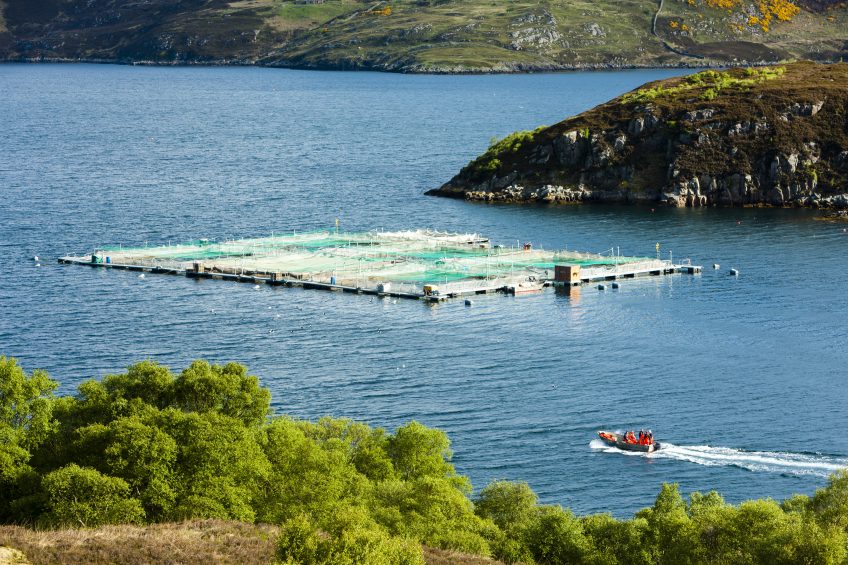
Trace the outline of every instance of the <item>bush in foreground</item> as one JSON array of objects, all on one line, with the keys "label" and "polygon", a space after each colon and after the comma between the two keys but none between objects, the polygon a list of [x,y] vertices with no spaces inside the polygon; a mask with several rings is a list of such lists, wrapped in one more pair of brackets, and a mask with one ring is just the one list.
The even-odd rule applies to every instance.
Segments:
[{"label": "bush in foreground", "polygon": [[541,505],[527,484],[496,480],[472,499],[470,482],[451,465],[450,442],[445,434],[412,421],[391,433],[348,420],[325,418],[313,423],[270,414],[270,395],[241,364],[214,365],[198,360],[177,375],[150,361],[131,366],[126,373],[83,383],[74,396],[54,398],[55,383],[40,370],[28,375],[11,359],[0,357],[0,476],[0,522],[43,527],[93,527],[104,524],[149,524],[205,518],[281,525],[275,556],[283,563],[423,563],[421,545],[497,558],[508,563],[672,564],[683,563],[845,563],[848,540],[848,472],[840,472],[811,497],[796,496],[781,503],[763,499],[730,506],[717,493],[694,493],[685,501],[675,485],[665,485],[653,505],[626,521],[606,515],[577,516],[559,506]]}]

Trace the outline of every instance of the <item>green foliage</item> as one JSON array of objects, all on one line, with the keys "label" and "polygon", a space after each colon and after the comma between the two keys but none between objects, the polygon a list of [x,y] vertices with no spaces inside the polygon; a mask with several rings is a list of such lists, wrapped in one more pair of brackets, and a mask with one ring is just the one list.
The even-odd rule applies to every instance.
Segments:
[{"label": "green foliage", "polygon": [[502,167],[502,159],[506,156],[514,155],[519,152],[523,145],[533,142],[536,135],[546,127],[541,126],[532,131],[520,131],[514,132],[499,140],[496,136],[491,139],[489,147],[486,152],[481,155],[474,160],[467,166],[467,170],[476,175],[487,175],[495,173]]},{"label": "green foliage", "polygon": [[277,545],[277,555],[282,563],[294,565],[358,565],[362,564],[385,565],[423,565],[424,561],[421,546],[410,540],[391,536],[378,527],[358,525],[345,527],[332,532],[321,531],[311,524],[307,516],[299,515],[284,523]]},{"label": "green foliage", "polygon": [[817,519],[821,524],[836,527],[848,533],[848,470],[841,470],[830,477],[827,487],[817,490],[809,503],[810,509],[814,512]]},{"label": "green foliage", "polygon": [[96,527],[104,524],[137,523],[143,522],[145,517],[140,501],[130,497],[129,485],[121,479],[104,475],[93,469],[79,467],[74,463],[43,476],[43,489],[46,500],[47,513],[42,518],[46,524],[57,526],[69,526]]},{"label": "green foliage", "polygon": [[647,521],[639,518],[620,521],[607,514],[589,515],[580,520],[585,534],[592,542],[594,546],[592,561],[599,564],[639,565],[654,562],[652,546],[646,542],[649,532]]},{"label": "green foliage", "polygon": [[[275,418],[264,430],[263,447],[270,466],[270,474],[259,505],[260,513],[259,517],[262,521],[279,523],[299,513],[307,512],[314,517],[325,518],[332,516],[340,505],[355,504],[368,487],[368,478],[358,473],[350,458],[350,446],[337,437],[327,437],[321,443],[309,437],[309,432],[319,434],[324,431],[311,424],[301,424],[287,418]],[[342,429],[336,429],[340,434],[344,433]]]},{"label": "green foliage", "polygon": [[818,183],[818,174],[813,164],[808,162],[805,167],[805,170],[808,176],[814,183]]},{"label": "green foliage", "polygon": [[185,410],[203,413],[212,411],[241,420],[247,425],[262,423],[269,413],[270,395],[269,390],[261,388],[256,377],[247,375],[246,367],[236,363],[229,363],[223,367],[199,360],[192,363],[174,383],[174,396],[177,404]]},{"label": "green foliage", "polygon": [[172,403],[174,398],[174,377],[168,369],[151,361],[145,361],[129,366],[127,373],[119,375],[108,375],[103,380],[102,385],[112,402],[119,398],[129,400],[138,399],[145,403],[161,409],[166,407]]},{"label": "green foliage", "polygon": [[688,76],[671,87],[662,84],[649,88],[641,88],[634,92],[628,93],[621,97],[621,103],[648,103],[662,97],[664,98],[699,90],[701,91],[699,98],[703,100],[715,100],[723,89],[746,89],[765,81],[777,79],[783,76],[786,71],[786,67],[764,67],[760,68],[747,68],[741,76],[735,76],[738,72],[707,70]]},{"label": "green foliage", "polygon": [[691,563],[695,561],[694,551],[697,547],[697,539],[689,517],[686,510],[686,505],[679,492],[677,484],[664,484],[652,507],[639,512],[637,516],[645,519],[647,523],[650,542],[654,549],[654,560],[661,564],[676,564]]},{"label": "green foliage", "polygon": [[32,494],[33,488],[32,470],[30,466],[31,451],[43,444],[56,427],[53,417],[53,392],[58,385],[43,371],[36,370],[29,377],[13,358],[0,356],[0,520],[13,518],[21,512],[11,508],[15,500]]},{"label": "green foliage", "polygon": [[476,503],[476,513],[481,517],[490,519],[502,530],[514,529],[520,531],[528,527],[535,517],[536,507],[538,498],[526,482],[493,481],[481,491]]},{"label": "green foliage", "polygon": [[93,424],[80,429],[78,433],[79,438],[74,445],[80,455],[77,461],[93,467],[106,474],[123,479],[139,497],[149,518],[153,520],[161,519],[168,515],[174,504],[176,493],[172,485],[174,481],[174,467],[177,457],[177,442],[161,429],[144,423],[138,416],[117,419],[106,426],[99,424]]},{"label": "green foliage", "polygon": [[[50,379],[45,371],[35,370],[29,378],[14,359],[0,356],[0,431],[7,443],[15,445],[27,450],[39,445],[49,433],[53,425],[52,414],[52,393],[58,384]],[[0,477],[4,469],[0,466]]]},{"label": "green foliage", "polygon": [[677,564],[698,563],[844,563],[848,546],[848,471],[838,473],[812,497],[795,496],[782,504],[763,499],[730,506],[716,493],[694,493],[685,501],[675,485],[664,485],[653,506],[642,510],[632,520],[617,520],[606,514],[578,517],[558,506],[542,506],[527,483],[496,481],[484,488],[472,502],[470,484],[452,466],[450,441],[444,433],[413,421],[390,433],[348,420],[325,418],[313,423],[285,417],[267,418],[270,396],[240,364],[218,366],[196,361],[176,377],[168,369],[149,361],[131,366],[126,373],[81,384],[75,397],[52,398],[56,384],[40,371],[28,377],[12,360],[0,357],[0,520],[53,527],[172,521],[190,518],[217,518],[283,524],[276,555],[282,563],[329,564],[423,564],[420,544],[497,558],[507,563]]},{"label": "green foliage", "polygon": [[583,561],[590,555],[592,547],[591,542],[584,534],[580,521],[569,511],[557,506],[540,507],[538,516],[527,532],[526,537],[527,543],[536,561],[542,563],[578,563]]},{"label": "green foliage", "polygon": [[170,407],[161,413],[157,423],[162,430],[173,438],[178,447],[173,484],[177,491],[175,506],[169,518],[173,520],[207,517],[253,521],[255,517],[253,502],[260,490],[266,485],[270,465],[262,450],[255,431],[240,425],[237,419],[215,412],[199,414],[195,412],[184,413]]},{"label": "green foliage", "polygon": [[449,461],[452,455],[450,448],[450,442],[446,434],[438,430],[428,428],[414,421],[397,429],[393,437],[388,440],[388,452],[401,477],[405,480],[427,477],[442,477],[455,474],[453,468]]}]

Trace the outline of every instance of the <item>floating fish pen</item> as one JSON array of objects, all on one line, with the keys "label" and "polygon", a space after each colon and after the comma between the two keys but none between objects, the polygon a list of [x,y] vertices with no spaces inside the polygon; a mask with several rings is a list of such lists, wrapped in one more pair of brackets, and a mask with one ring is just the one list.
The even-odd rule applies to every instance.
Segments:
[{"label": "floating fish pen", "polygon": [[82,256],[72,255],[60,257],[60,263],[256,283],[342,291],[436,301],[458,296],[496,292],[522,294],[553,285],[577,285],[594,281],[682,272],[697,273],[701,268],[688,264],[675,265],[660,259],[537,249],[529,244],[511,246],[491,245],[488,238],[475,234],[448,233],[428,230],[390,232],[380,231],[349,233],[334,231],[295,232],[268,237],[217,242],[204,239],[181,244],[138,248],[104,247]]}]

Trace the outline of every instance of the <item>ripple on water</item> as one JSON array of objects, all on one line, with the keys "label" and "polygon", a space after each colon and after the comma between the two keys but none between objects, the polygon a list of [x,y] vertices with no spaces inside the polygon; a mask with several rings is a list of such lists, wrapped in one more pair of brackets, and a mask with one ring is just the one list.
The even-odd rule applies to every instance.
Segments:
[{"label": "ripple on water", "polygon": [[[456,464],[478,487],[497,477],[528,481],[544,501],[571,505],[577,512],[610,510],[620,516],[651,503],[661,481],[679,482],[685,491],[718,489],[730,500],[813,491],[833,469],[846,463],[848,436],[829,432],[844,425],[844,367],[848,364],[844,266],[848,238],[837,225],[812,221],[810,213],[793,210],[655,210],[617,206],[509,207],[423,197],[423,190],[437,186],[484,149],[492,136],[554,122],[672,71],[476,77],[418,77],[364,73],[313,73],[267,69],[144,68],[78,65],[0,66],[0,147],[0,252],[7,262],[0,274],[0,354],[16,355],[28,369],[46,367],[68,394],[82,380],[121,370],[130,362],[150,357],[178,369],[199,356],[218,362],[241,360],[272,390],[275,409],[298,417],[345,416],[390,428],[412,419],[446,430],[452,438]],[[544,293],[527,297],[480,296],[470,309],[455,301],[433,307],[411,302],[391,303],[362,297],[155,276],[57,266],[55,256],[107,244],[141,245],[208,237],[221,239],[333,225],[336,217],[345,229],[432,227],[484,233],[502,242],[529,241],[547,247],[653,255],[655,246],[708,267],[701,275],[628,280],[615,292]],[[587,446],[597,430],[648,427],[675,448],[657,457],[623,457]]]}]

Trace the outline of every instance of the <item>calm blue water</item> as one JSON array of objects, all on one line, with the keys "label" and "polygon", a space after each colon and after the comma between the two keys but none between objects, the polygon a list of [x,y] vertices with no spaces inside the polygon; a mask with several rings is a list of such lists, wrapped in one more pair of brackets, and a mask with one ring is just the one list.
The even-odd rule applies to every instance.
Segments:
[{"label": "calm blue water", "polygon": [[[651,210],[622,207],[516,207],[474,204],[422,196],[485,148],[492,136],[554,122],[670,72],[656,71],[547,75],[456,77],[238,69],[0,65],[0,348],[0,353],[18,357],[27,369],[46,368],[68,394],[82,380],[118,371],[147,357],[180,369],[194,358],[244,362],[272,391],[276,410],[301,417],[345,416],[390,428],[413,418],[450,433],[457,465],[479,488],[493,478],[526,479],[545,502],[563,503],[578,512],[610,511],[621,517],[651,503],[662,481],[680,482],[684,491],[719,489],[729,501],[813,492],[838,465],[848,463],[848,434],[844,433],[848,344],[845,267],[848,238],[841,225],[816,220],[810,212],[785,210]],[[652,254],[656,244],[708,267],[703,274],[626,281],[618,291],[599,292],[589,287],[571,296],[550,292],[528,297],[480,296],[469,309],[460,301],[437,305],[219,282],[58,266],[55,257],[104,245],[250,236],[332,225],[337,216],[346,230],[426,228],[482,232],[496,239],[597,251],[620,245],[622,254]],[[595,430],[644,426],[674,446],[652,458],[612,453],[590,446]],[[730,266],[741,270],[738,279],[726,275]]]}]

